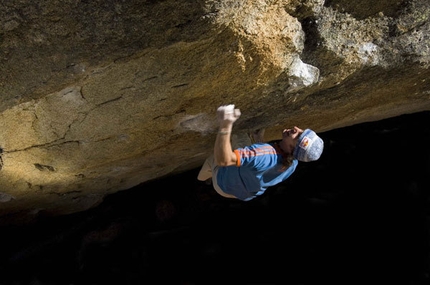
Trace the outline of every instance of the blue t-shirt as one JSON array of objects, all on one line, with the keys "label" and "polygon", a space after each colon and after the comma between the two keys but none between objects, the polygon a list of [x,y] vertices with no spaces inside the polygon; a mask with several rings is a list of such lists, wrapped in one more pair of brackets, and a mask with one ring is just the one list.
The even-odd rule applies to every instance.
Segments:
[{"label": "blue t-shirt", "polygon": [[225,193],[233,195],[239,199],[244,201],[248,201],[264,193],[268,187],[273,186],[285,180],[295,171],[298,161],[294,159],[292,165],[286,169],[283,165],[283,152],[275,144],[263,143],[257,143],[250,146],[239,148],[234,151],[238,159],[237,166],[219,167],[217,175],[217,182],[219,186]]}]

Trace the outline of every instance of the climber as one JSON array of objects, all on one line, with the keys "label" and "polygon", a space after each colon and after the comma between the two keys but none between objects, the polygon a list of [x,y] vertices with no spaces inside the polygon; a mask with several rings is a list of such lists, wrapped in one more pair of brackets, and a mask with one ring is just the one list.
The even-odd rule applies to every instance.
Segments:
[{"label": "climber", "polygon": [[[267,143],[263,142],[264,129],[246,135],[247,143],[238,136],[231,136],[233,124],[241,115],[240,109],[236,109],[234,104],[220,106],[217,110],[217,117],[219,128],[215,142],[213,155],[207,158],[198,175],[197,179],[201,181],[210,181],[218,194],[225,197],[248,201],[264,193],[268,187],[273,186],[287,179],[295,170],[299,161],[307,162],[318,160],[323,151],[324,142],[315,132],[309,129],[303,130],[297,127],[282,130],[282,139]],[[251,139],[255,140],[253,145]]]}]

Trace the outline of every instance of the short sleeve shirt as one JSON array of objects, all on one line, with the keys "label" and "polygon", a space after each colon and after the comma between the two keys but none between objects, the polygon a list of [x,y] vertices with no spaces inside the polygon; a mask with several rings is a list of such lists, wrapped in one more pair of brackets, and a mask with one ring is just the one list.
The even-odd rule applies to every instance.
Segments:
[{"label": "short sleeve shirt", "polygon": [[247,147],[239,148],[234,151],[238,159],[236,166],[219,167],[217,175],[217,182],[219,186],[225,193],[233,195],[239,199],[244,201],[248,201],[264,193],[268,187],[273,186],[287,179],[296,169],[298,161],[294,158],[292,165],[286,169],[282,164],[283,158],[283,153],[274,143],[258,143]]}]

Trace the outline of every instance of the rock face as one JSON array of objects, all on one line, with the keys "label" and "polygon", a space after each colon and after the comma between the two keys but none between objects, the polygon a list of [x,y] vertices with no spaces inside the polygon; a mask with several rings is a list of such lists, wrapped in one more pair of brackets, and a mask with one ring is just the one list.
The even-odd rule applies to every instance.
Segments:
[{"label": "rock face", "polygon": [[430,109],[430,3],[426,0],[399,1],[388,0],[375,3],[369,0],[355,1],[337,0],[231,1],[227,0],[185,1],[83,1],[13,1],[0,3],[0,197],[2,222],[33,219],[39,215],[56,215],[82,211],[98,205],[106,195],[130,188],[150,180],[183,172],[198,167],[211,152],[216,130],[215,111],[219,105],[233,103],[243,112],[233,131],[240,132],[265,127],[267,139],[276,139],[284,126],[296,125],[322,132],[356,124]]}]

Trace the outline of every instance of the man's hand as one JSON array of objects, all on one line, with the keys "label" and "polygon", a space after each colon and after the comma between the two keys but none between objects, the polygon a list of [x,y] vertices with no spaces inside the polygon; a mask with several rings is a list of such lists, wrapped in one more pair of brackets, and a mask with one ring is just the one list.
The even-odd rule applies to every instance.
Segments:
[{"label": "man's hand", "polygon": [[231,125],[240,117],[241,113],[239,109],[234,109],[235,105],[233,104],[229,104],[231,105],[226,105],[220,106],[217,110],[217,118],[220,125],[221,126]]}]

